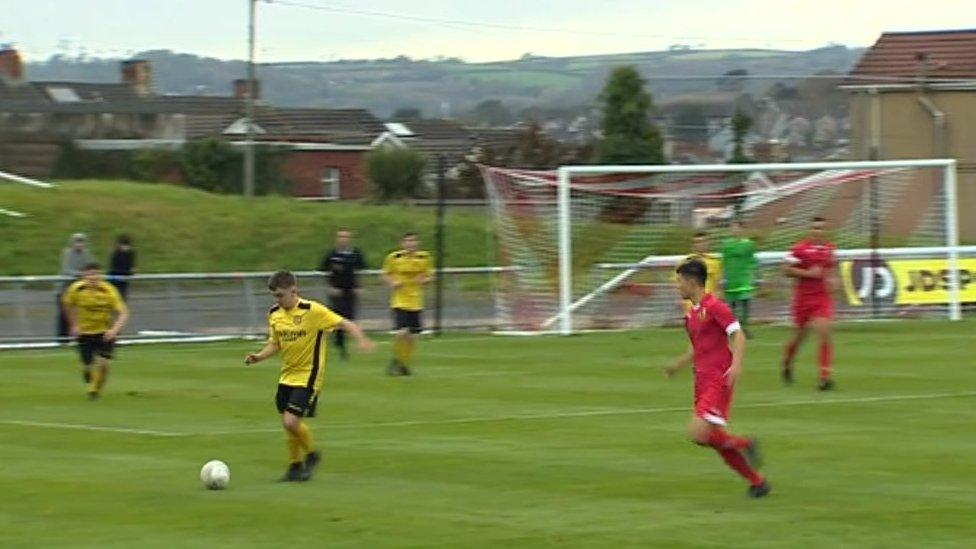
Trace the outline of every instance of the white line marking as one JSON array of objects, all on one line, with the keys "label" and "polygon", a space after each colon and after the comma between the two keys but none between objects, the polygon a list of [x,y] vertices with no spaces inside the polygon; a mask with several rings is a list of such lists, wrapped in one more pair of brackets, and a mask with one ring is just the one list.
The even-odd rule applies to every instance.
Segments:
[{"label": "white line marking", "polygon": [[[360,423],[343,423],[326,425],[326,430],[343,429],[358,429],[374,427],[399,427],[477,423],[501,421],[536,420],[603,416],[653,414],[681,412],[691,412],[691,405],[683,406],[653,408],[584,410],[572,412],[521,414],[445,419],[441,420],[416,420],[392,422]],[[746,404],[737,405],[734,409],[783,407],[812,405],[839,404],[850,404],[912,400],[927,400],[976,396],[976,391],[969,392],[921,394],[913,395],[898,395],[841,399],[816,399]],[[272,429],[225,431],[207,434],[225,435],[278,432],[280,429]]]},{"label": "white line marking", "polygon": [[93,431],[109,432],[164,437],[181,437],[190,436],[191,433],[172,432],[130,428],[76,424],[58,423],[42,422],[22,420],[1,420],[0,424],[34,427],[61,429]]},{"label": "white line marking", "polygon": [[[327,425],[326,430],[349,429],[359,429],[375,427],[402,427],[480,423],[502,421],[536,420],[625,415],[635,415],[686,412],[690,411],[690,406],[660,407],[659,408],[609,409],[583,410],[571,412],[517,414],[433,420],[417,420],[393,422],[358,423],[343,423]],[[0,420],[1,424],[47,428],[109,432],[164,437],[216,436],[273,433],[281,432],[281,428],[266,428],[242,430],[230,430],[193,433],[75,424],[39,422],[22,420]],[[813,399],[790,401],[743,404],[736,406],[735,409],[768,408],[812,405],[851,404],[972,397],[976,396],[976,390],[968,392],[942,393],[830,399]]]}]

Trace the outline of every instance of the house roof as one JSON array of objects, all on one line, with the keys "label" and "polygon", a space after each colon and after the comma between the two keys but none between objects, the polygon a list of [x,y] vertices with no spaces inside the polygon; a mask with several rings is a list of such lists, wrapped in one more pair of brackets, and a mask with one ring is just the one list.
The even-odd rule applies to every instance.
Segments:
[{"label": "house roof", "polygon": [[29,84],[47,98],[55,102],[63,102],[58,95],[57,90],[69,90],[73,94],[77,101],[104,102],[133,101],[140,99],[138,95],[129,85],[118,83],[113,84],[54,81],[34,81]]},{"label": "house roof", "polygon": [[270,134],[283,135],[330,135],[340,139],[353,139],[369,137],[369,141],[386,131],[385,125],[368,111],[364,109],[320,109],[298,108],[277,108],[265,107],[257,111],[255,121]]},{"label": "house roof", "polygon": [[[15,114],[49,113],[62,114],[157,114],[184,115],[185,138],[190,139],[221,135],[232,125],[244,116],[245,107],[243,99],[231,96],[139,95],[127,84],[100,84],[69,82],[16,82],[0,78],[0,112]],[[311,142],[324,142],[346,145],[368,145],[386,130],[384,124],[365,109],[351,109],[275,108],[259,102],[256,106],[255,123],[262,128],[262,138],[277,140],[299,139]]]},{"label": "house roof", "polygon": [[[280,108],[262,106],[255,110],[254,123],[259,129],[261,139],[277,141],[286,140],[299,140],[311,142],[324,142],[347,145],[367,145],[387,130],[382,122],[365,109],[314,109]],[[244,112],[237,111],[223,114],[204,114],[188,116],[186,128],[188,138],[194,138],[227,134],[227,130],[233,126],[247,128],[241,120]]]},{"label": "house roof", "polygon": [[732,117],[738,109],[750,114],[755,111],[755,105],[751,98],[746,94],[727,92],[685,94],[676,96],[660,102],[657,106],[659,111],[666,116],[672,115],[685,108],[698,108],[706,118],[725,118]]},{"label": "house roof", "polygon": [[470,131],[461,123],[456,121],[444,119],[420,119],[416,120],[411,120],[403,123],[409,131],[411,131],[418,140],[429,141],[456,141],[466,143],[470,143]]},{"label": "house roof", "polygon": [[976,28],[967,30],[911,32],[895,32],[882,34],[873,46],[867,50],[844,80],[843,85],[848,86],[907,84],[917,83],[923,75],[928,82],[956,82],[976,80]]}]

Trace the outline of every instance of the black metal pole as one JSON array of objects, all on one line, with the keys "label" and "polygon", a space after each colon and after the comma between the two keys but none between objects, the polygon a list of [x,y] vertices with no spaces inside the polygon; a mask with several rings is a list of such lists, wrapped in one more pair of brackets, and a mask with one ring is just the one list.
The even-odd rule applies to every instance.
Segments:
[{"label": "black metal pole", "polygon": [[437,194],[435,240],[435,255],[436,267],[435,290],[435,322],[434,329],[435,335],[440,336],[442,331],[443,295],[444,278],[443,273],[445,261],[444,243],[445,233],[444,217],[445,213],[445,163],[445,157],[442,153],[437,159]]}]

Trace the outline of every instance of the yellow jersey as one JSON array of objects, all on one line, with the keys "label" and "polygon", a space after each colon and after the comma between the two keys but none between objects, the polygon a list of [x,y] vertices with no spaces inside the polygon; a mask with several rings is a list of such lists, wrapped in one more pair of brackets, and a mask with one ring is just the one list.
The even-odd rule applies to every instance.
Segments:
[{"label": "yellow jersey", "polygon": [[705,288],[709,293],[717,293],[719,282],[722,279],[721,274],[722,270],[721,265],[721,261],[711,255],[705,255],[693,253],[684,258],[684,262],[686,262],[697,259],[705,264],[707,271],[707,276]]},{"label": "yellow jersey", "polygon": [[344,319],[340,316],[318,302],[304,300],[300,300],[293,309],[285,309],[279,306],[272,307],[268,316],[269,339],[280,349],[282,365],[279,383],[294,387],[306,387],[317,393],[323,384],[326,355],[326,332],[330,332],[337,328]]},{"label": "yellow jersey", "polygon": [[[707,276],[706,280],[705,289],[707,293],[717,294],[719,283],[721,279],[721,261],[710,255],[705,255],[693,253],[685,257],[682,263],[697,259],[705,264],[707,272]],[[685,311],[686,313],[694,306],[690,300],[683,301]]]},{"label": "yellow jersey", "polygon": [[421,277],[433,275],[433,268],[431,255],[425,251],[408,252],[402,249],[389,254],[384,260],[382,269],[383,273],[392,278],[401,285],[391,292],[391,308],[409,311],[421,311],[424,307],[424,301],[421,281]]},{"label": "yellow jersey", "polygon": [[78,280],[70,285],[62,295],[62,305],[75,309],[80,335],[91,335],[102,334],[111,329],[115,318],[114,314],[120,314],[128,309],[114,285],[102,280],[92,285],[83,280]]}]

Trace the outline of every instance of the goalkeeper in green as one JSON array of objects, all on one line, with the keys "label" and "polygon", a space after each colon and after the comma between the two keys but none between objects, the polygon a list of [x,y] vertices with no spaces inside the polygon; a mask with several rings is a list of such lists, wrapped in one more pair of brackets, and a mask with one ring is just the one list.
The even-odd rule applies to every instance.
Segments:
[{"label": "goalkeeper in green", "polygon": [[749,319],[750,303],[754,289],[753,278],[756,268],[755,243],[744,234],[741,220],[734,219],[731,224],[731,237],[724,240],[721,249],[724,278],[724,294],[726,302],[730,305],[735,316],[742,325],[744,334],[749,335],[747,328]]}]

